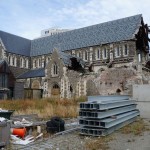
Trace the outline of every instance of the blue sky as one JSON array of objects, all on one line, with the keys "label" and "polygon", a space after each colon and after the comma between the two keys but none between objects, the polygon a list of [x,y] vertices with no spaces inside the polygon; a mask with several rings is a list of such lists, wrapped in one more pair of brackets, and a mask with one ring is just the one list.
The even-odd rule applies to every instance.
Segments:
[{"label": "blue sky", "polygon": [[150,0],[92,0],[0,0],[0,30],[8,32],[17,35],[30,39],[32,39],[40,36],[41,30],[53,27],[66,28],[73,29],[91,25],[112,20],[121,18],[138,14],[143,14],[144,21],[150,25]]}]

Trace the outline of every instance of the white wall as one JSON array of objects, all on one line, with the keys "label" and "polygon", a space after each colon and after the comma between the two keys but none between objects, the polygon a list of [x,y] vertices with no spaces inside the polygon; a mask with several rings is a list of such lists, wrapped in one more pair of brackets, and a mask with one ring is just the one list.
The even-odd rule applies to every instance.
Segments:
[{"label": "white wall", "polygon": [[144,84],[146,85],[133,85],[133,98],[137,100],[137,105],[138,103],[137,108],[140,110],[140,114],[142,118],[150,118],[150,85],[148,84]]}]

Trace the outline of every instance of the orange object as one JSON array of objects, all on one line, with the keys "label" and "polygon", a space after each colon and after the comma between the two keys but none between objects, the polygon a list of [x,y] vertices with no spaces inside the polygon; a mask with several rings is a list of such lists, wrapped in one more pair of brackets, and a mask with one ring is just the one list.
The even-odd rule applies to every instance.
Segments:
[{"label": "orange object", "polygon": [[14,128],[11,130],[13,135],[16,135],[22,138],[24,138],[24,137],[26,133],[26,128]]}]

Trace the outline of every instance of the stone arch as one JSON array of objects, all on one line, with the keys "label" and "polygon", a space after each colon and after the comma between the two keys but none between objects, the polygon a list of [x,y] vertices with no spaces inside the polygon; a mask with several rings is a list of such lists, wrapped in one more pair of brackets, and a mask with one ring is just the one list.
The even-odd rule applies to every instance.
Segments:
[{"label": "stone arch", "polygon": [[52,84],[51,91],[51,95],[55,96],[59,96],[60,94],[60,88],[59,84],[55,82],[55,83]]},{"label": "stone arch", "polygon": [[69,86],[70,97],[73,97],[75,91],[74,90],[72,84]]},{"label": "stone arch", "polygon": [[73,93],[73,87],[74,86],[70,85],[70,92]]},{"label": "stone arch", "polygon": [[32,89],[40,89],[40,82],[38,80],[34,80],[32,83]]},{"label": "stone arch", "polygon": [[119,88],[116,90],[116,94],[120,95],[121,91]]}]

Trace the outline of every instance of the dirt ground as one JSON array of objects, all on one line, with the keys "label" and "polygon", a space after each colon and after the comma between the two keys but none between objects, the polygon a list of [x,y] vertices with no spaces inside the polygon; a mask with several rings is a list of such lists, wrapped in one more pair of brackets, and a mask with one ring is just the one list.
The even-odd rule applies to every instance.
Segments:
[{"label": "dirt ground", "polygon": [[[116,131],[112,134],[108,136],[108,140],[101,144],[99,143],[101,141],[101,137],[97,137],[81,136],[79,133],[79,131],[76,131],[66,134],[53,137],[50,137],[41,141],[36,142],[23,148],[24,147],[21,148],[13,147],[13,149],[29,149],[33,150],[31,149],[37,150],[35,149],[42,150],[67,150],[150,150],[150,130],[147,130],[143,131],[140,135],[134,135],[133,133],[129,133],[127,134],[123,133],[119,130],[117,131]],[[150,129],[150,119],[145,119],[144,121],[149,128]],[[93,142],[93,141],[97,141],[99,142],[96,143]],[[98,145],[96,146],[95,144],[96,144]],[[93,143],[93,148],[92,146]]]},{"label": "dirt ground", "polygon": [[[113,150],[150,150],[150,130],[145,130],[147,131],[142,132],[140,135],[136,135],[129,133],[131,134],[123,134],[119,132],[121,131],[117,131],[113,134],[114,140],[110,141],[108,144],[110,148],[108,149]],[[144,119],[145,125],[146,125],[148,129],[150,129],[150,119]]]}]

